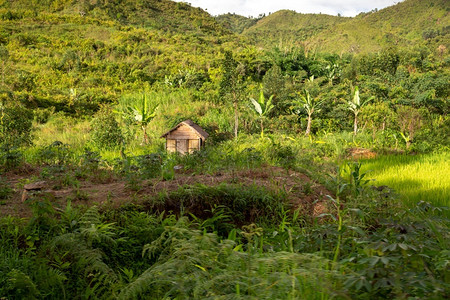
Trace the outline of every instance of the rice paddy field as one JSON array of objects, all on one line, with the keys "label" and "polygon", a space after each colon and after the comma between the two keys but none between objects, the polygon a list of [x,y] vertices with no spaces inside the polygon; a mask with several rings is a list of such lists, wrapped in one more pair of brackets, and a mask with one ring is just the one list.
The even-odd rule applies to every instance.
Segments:
[{"label": "rice paddy field", "polygon": [[416,155],[395,155],[381,156],[374,159],[363,160],[363,172],[367,173],[367,177],[375,180],[375,185],[386,185],[396,190],[399,194],[404,202],[407,206],[412,206],[421,201],[429,202],[435,206],[449,206],[450,202],[450,151],[445,152]]}]

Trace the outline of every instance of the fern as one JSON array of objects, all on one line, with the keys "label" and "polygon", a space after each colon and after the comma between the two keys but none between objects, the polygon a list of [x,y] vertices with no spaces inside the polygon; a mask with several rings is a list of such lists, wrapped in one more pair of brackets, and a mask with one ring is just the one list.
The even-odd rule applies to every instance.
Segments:
[{"label": "fern", "polygon": [[118,282],[118,277],[111,267],[104,262],[104,254],[100,249],[94,247],[97,243],[102,244],[111,245],[115,244],[114,235],[115,237],[115,229],[113,224],[109,223],[105,224],[101,222],[97,207],[91,207],[82,215],[79,222],[80,228],[74,230],[74,232],[62,234],[54,238],[49,248],[52,255],[50,260],[63,260],[68,262],[71,267],[73,273],[79,274],[80,278],[84,278],[86,287],[85,293],[88,295],[94,294],[99,295],[109,291],[112,286]]},{"label": "fern", "polygon": [[39,292],[36,285],[28,275],[17,269],[12,269],[7,275],[8,279],[7,284],[7,289],[15,295],[18,299],[22,298],[23,299],[35,299],[39,296]]},{"label": "fern", "polygon": [[[294,298],[324,299],[331,294],[331,279],[338,275],[326,270],[330,261],[312,254],[302,254],[282,252],[274,253],[262,253],[240,252],[241,246],[230,240],[221,241],[216,234],[203,232],[189,228],[189,223],[182,217],[175,226],[167,226],[160,238],[144,247],[143,256],[148,255],[152,258],[157,257],[157,262],[119,292],[118,299],[144,298],[150,292],[153,299],[178,298],[193,298],[198,299],[222,297],[235,298],[241,294],[260,299],[274,299],[290,295]],[[318,289],[323,292],[317,294]]]}]

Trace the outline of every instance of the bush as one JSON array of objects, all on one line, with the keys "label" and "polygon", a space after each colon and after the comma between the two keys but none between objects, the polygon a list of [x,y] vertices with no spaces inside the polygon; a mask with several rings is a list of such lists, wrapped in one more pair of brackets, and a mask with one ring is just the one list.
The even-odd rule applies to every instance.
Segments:
[{"label": "bush", "polygon": [[0,102],[0,143],[9,147],[15,146],[19,146],[31,143],[31,131],[32,125],[33,115],[32,111],[23,107],[19,106],[7,106]]},{"label": "bush", "polygon": [[118,122],[116,120],[111,109],[103,107],[95,116],[91,123],[92,137],[92,141],[94,145],[100,149],[112,149],[117,148],[124,143],[124,137],[121,129]]},{"label": "bush", "polygon": [[45,109],[38,108],[34,110],[34,119],[37,123],[41,124],[45,124],[54,113],[55,110],[53,106],[52,108],[43,108]]}]

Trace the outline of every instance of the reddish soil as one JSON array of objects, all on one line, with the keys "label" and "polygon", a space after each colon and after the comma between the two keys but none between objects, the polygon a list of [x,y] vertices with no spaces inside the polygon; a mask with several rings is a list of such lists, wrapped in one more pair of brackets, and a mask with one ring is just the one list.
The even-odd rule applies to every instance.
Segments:
[{"label": "reddish soil", "polygon": [[174,179],[169,181],[154,180],[146,180],[137,184],[137,188],[133,188],[123,179],[118,179],[111,176],[105,180],[85,181],[79,180],[78,188],[68,187],[58,188],[54,181],[49,180],[44,182],[44,187],[39,191],[28,191],[24,201],[23,188],[25,181],[31,182],[38,181],[39,170],[35,170],[19,175],[11,173],[5,174],[8,182],[14,189],[14,193],[9,199],[0,201],[0,216],[10,215],[20,217],[31,217],[31,211],[29,203],[34,197],[47,198],[56,209],[64,209],[68,199],[75,205],[118,207],[128,203],[140,204],[163,191],[173,191],[184,185],[202,184],[212,186],[222,183],[237,184],[245,186],[255,185],[278,191],[284,191],[295,209],[299,208],[303,214],[307,214],[311,216],[316,216],[328,211],[325,195],[332,195],[325,187],[314,181],[304,174],[275,167],[263,167],[258,169],[230,172],[219,172],[213,175],[176,174]]},{"label": "reddish soil", "polygon": [[357,160],[360,159],[364,159],[375,158],[377,155],[378,154],[374,152],[369,149],[361,148],[349,148],[351,149],[347,149],[348,154],[350,158]]}]

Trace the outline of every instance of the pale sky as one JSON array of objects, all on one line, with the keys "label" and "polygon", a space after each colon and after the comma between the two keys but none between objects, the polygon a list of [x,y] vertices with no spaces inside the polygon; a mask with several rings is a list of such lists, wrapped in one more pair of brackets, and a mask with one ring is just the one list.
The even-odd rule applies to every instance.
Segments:
[{"label": "pale sky", "polygon": [[272,13],[284,9],[288,9],[293,10],[299,13],[320,13],[334,15],[339,13],[343,16],[354,16],[362,12],[368,12],[375,8],[380,9],[391,6],[403,0],[313,0],[188,0],[184,1],[178,0],[173,0],[177,2],[185,2],[189,3],[194,7],[201,7],[214,16],[220,14],[231,13],[235,13],[246,17],[251,16],[256,17],[260,14],[265,13],[266,15],[270,12]]}]

